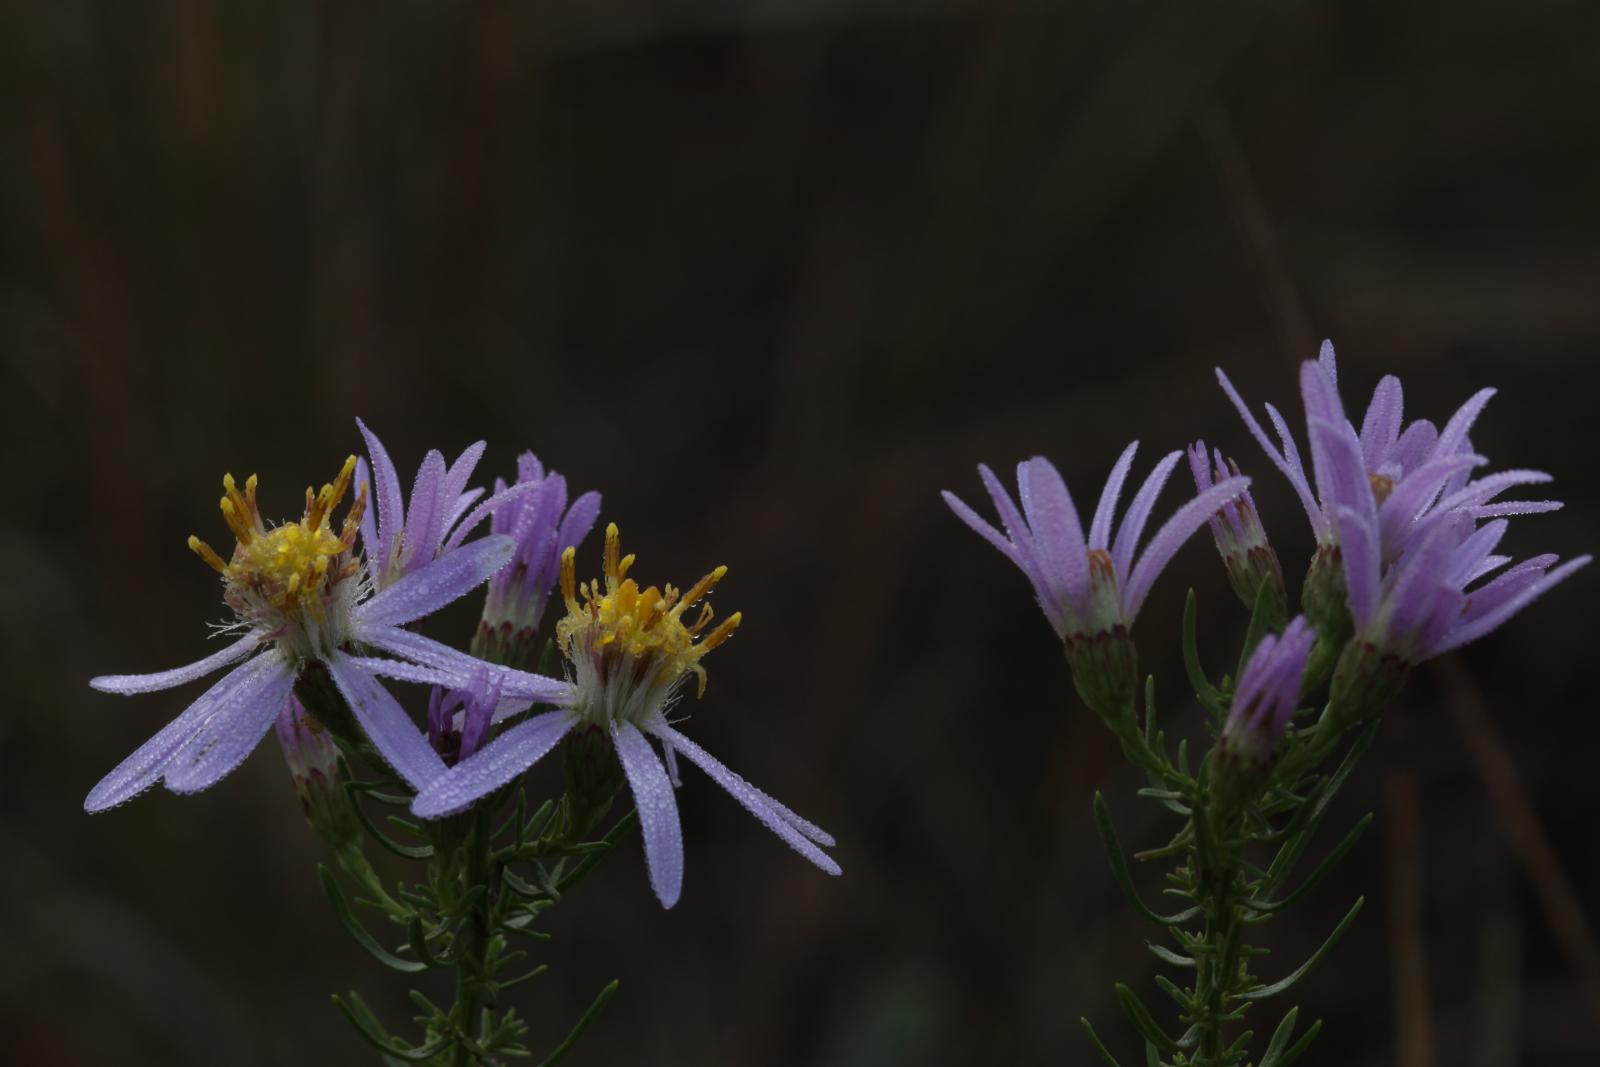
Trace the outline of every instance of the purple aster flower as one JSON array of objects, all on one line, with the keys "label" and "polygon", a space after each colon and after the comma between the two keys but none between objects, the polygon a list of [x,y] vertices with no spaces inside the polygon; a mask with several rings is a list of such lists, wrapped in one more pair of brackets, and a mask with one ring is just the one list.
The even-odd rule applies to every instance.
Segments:
[{"label": "purple aster flower", "polygon": [[[1246,489],[1235,498],[1226,502],[1212,515],[1209,523],[1214,541],[1224,562],[1231,586],[1246,606],[1253,607],[1263,585],[1268,585],[1281,609],[1276,618],[1282,619],[1281,605],[1287,601],[1279,558],[1269,543],[1250,492]],[[1197,492],[1203,492],[1229,476],[1239,477],[1241,473],[1237,464],[1216,450],[1214,454],[1214,467],[1203,441],[1196,441],[1188,450],[1188,457]]]},{"label": "purple aster flower", "polygon": [[[189,538],[190,547],[224,578],[224,598],[244,634],[225,648],[191,665],[153,674],[97,677],[89,684],[105,692],[132,694],[171,688],[230,666],[234,668],[109,774],[89,794],[84,807],[94,813],[121,804],[161,780],[172,792],[189,793],[209,787],[235,768],[254,749],[287,704],[300,671],[313,662],[323,666],[380,755],[418,790],[446,770],[442,760],[379,680],[380,676],[453,686],[483,664],[402,627],[454,601],[507,564],[515,547],[508,537],[490,537],[450,550],[373,594],[354,544],[367,498],[359,491],[338,533],[333,532],[330,515],[347,493],[357,460],[351,456],[334,482],[308,497],[303,518],[267,529],[256,503],[256,477],[248,478],[242,493],[228,475],[220,508],[238,543],[227,562],[197,537]],[[570,687],[551,679],[500,669],[507,695],[524,700],[560,698]],[[390,653],[411,663],[357,654],[359,645]]]},{"label": "purple aster flower", "polygon": [[1220,506],[1238,497],[1250,483],[1247,477],[1229,477],[1202,491],[1163,524],[1135,560],[1137,547],[1159,494],[1183,453],[1173,451],[1156,464],[1114,531],[1114,513],[1137,447],[1136,440],[1123,451],[1104,486],[1087,535],[1059,472],[1042,456],[1018,463],[1017,474],[1021,511],[987,465],[979,464],[979,473],[1004,526],[1003,534],[948,490],[941,493],[948,506],[970,527],[1020,568],[1033,586],[1038,603],[1063,641],[1129,628],[1155,580],[1182,544],[1210,519]]},{"label": "purple aster flower", "polygon": [[1342,505],[1337,516],[1350,613],[1354,623],[1358,655],[1391,657],[1408,667],[1486,635],[1591,560],[1587,554],[1558,565],[1558,555],[1538,555],[1511,566],[1489,580],[1483,580],[1510,562],[1510,557],[1493,553],[1506,530],[1507,520],[1499,517],[1477,528],[1468,502],[1476,498],[1470,485],[1433,509],[1414,531],[1400,560],[1386,565],[1381,556],[1382,531],[1372,517]]},{"label": "purple aster flower", "polygon": [[[491,532],[514,538],[517,548],[511,564],[490,580],[480,630],[480,639],[526,648],[537,630],[550,593],[556,583],[562,549],[580,546],[595,522],[602,501],[599,493],[590,491],[568,505],[565,477],[553,471],[546,473],[532,451],[519,456],[517,486],[527,487],[525,493],[498,506],[491,519]],[[496,480],[496,498],[504,497],[509,489],[502,480]]]},{"label": "purple aster flower", "polygon": [[1426,419],[1403,423],[1403,389],[1395,376],[1384,376],[1375,390],[1359,431],[1346,416],[1337,389],[1337,366],[1332,342],[1324,342],[1318,360],[1302,363],[1300,379],[1310,438],[1313,477],[1309,477],[1286,421],[1270,403],[1264,406],[1282,445],[1275,447],[1225,374],[1217,368],[1218,381],[1265,452],[1289,480],[1301,502],[1321,547],[1339,544],[1338,509],[1349,507],[1380,530],[1380,550],[1385,561],[1397,558],[1424,515],[1441,504],[1441,498],[1454,499],[1475,518],[1555,510],[1560,504],[1551,500],[1494,502],[1494,498],[1512,486],[1550,481],[1550,476],[1539,471],[1509,470],[1471,483],[1477,488],[1464,498],[1453,495],[1468,487],[1471,470],[1487,461],[1472,452],[1467,434],[1495,390],[1482,388],[1463,404],[1440,431]]},{"label": "purple aster flower", "polygon": [[[567,547],[561,555],[560,582],[568,614],[556,626],[557,643],[568,662],[574,684],[566,698],[549,701],[557,707],[517,723],[422,791],[411,808],[419,817],[434,818],[460,811],[519,776],[575,729],[589,725],[607,732],[637,807],[651,885],[663,905],[671,908],[680,896],[684,853],[670,767],[679,753],[700,767],[770,830],[822,870],[837,875],[840,866],[817,846],[833,846],[834,839],[734,773],[669,724],[665,714],[681,685],[692,674],[703,692],[706,676],[700,660],[735,632],[742,618],[737,612],[707,632],[713,616],[709,604],[703,604],[693,625],[684,624],[684,613],[703,599],[727,572],[720,566],[683,593],[671,586],[641,588],[628,575],[635,556],[621,556],[619,533],[614,523],[606,528],[603,582],[576,584],[574,548]],[[655,752],[647,737],[660,741],[668,765]]]},{"label": "purple aster flower", "polygon": [[1297,705],[1304,672],[1316,635],[1302,615],[1289,622],[1281,636],[1269,634],[1260,640],[1241,674],[1219,742],[1219,756],[1245,772],[1264,769],[1284,734]]},{"label": "purple aster flower", "polygon": [[482,440],[471,445],[449,466],[439,450],[428,451],[414,479],[409,506],[403,501],[398,473],[382,443],[359,417],[356,423],[367,444],[371,462],[370,473],[366,461],[358,458],[355,483],[359,492],[365,493],[374,505],[363,513],[360,525],[362,543],[373,584],[379,591],[461,546],[468,534],[497,510],[536,489],[534,485],[498,486],[495,494],[473,507],[485,491],[466,487],[487,445]]}]

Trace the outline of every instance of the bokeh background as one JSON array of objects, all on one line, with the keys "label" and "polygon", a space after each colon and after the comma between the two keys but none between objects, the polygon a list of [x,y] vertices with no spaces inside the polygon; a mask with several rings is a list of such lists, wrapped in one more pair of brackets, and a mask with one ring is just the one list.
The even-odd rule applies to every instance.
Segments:
[{"label": "bokeh background", "polygon": [[[370,1063],[327,994],[356,987],[390,1020],[407,1016],[406,981],[370,966],[330,916],[313,871],[320,858],[270,741],[224,784],[194,799],[157,792],[95,819],[80,810],[92,783],[182,707],[186,692],[122,699],[90,692],[88,676],[190,662],[221,611],[213,576],[183,546],[189,532],[219,541],[218,477],[259,471],[267,511],[287,514],[359,444],[352,417],[369,419],[407,470],[426,450],[489,441],[488,474],[530,447],[580,489],[600,488],[649,579],[685,581],[727,562],[720,603],[746,615],[689,727],[710,750],[837,834],[844,879],[816,874],[698,774],[681,791],[689,864],[683,903],[663,914],[631,844],[551,918],[550,975],[522,995],[538,1047],[552,1047],[606,979],[622,990],[568,1063],[888,1065],[1092,1062],[1076,1020],[1088,1014],[1128,1062],[1143,1062],[1109,990],[1118,978],[1155,997],[1146,928],[1117,897],[1089,817],[1092,791],[1104,790],[1131,846],[1165,837],[1099,725],[1072,696],[1065,665],[1019,574],[944,511],[938,489],[981,495],[973,466],[1049,454],[1086,501],[1126,439],[1146,441],[1143,463],[1202,434],[1258,474],[1257,498],[1291,573],[1310,546],[1302,515],[1212,384],[1221,363],[1250,396],[1297,410],[1294,364],[1334,337],[1351,405],[1387,371],[1404,377],[1410,413],[1440,418],[1482,384],[1502,386],[1475,439],[1499,464],[1552,470],[1568,509],[1513,530],[1518,552],[1596,548],[1595,354],[1600,348],[1600,10],[1587,3],[993,3],[941,0],[342,5],[57,2],[0,6],[0,678],[0,1062],[34,1065]],[[1309,1063],[1502,1066],[1600,1063],[1599,863],[1595,835],[1592,571],[1465,655],[1419,674],[1329,826],[1381,816],[1342,871],[1266,934],[1274,975],[1311,949],[1359,893],[1370,905],[1349,938],[1293,999],[1328,1025]],[[1203,534],[1156,588],[1137,633],[1173,722],[1188,718],[1175,642],[1184,587],[1195,585],[1215,670],[1243,623]],[[475,603],[437,631],[467,635]]]}]

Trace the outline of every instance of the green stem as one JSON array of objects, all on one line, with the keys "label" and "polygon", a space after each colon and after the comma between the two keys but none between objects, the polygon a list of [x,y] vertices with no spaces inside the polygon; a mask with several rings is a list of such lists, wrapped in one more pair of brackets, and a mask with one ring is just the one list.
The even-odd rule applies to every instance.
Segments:
[{"label": "green stem", "polygon": [[[488,814],[481,805],[472,812],[466,850],[466,890],[485,885],[486,891],[476,896],[470,917],[462,924],[457,969],[457,994],[452,1013],[462,1033],[477,1041],[482,1038],[483,986],[487,978],[493,886],[493,866],[489,846],[490,827]],[[452,1059],[453,1067],[471,1067],[479,1059],[466,1042],[457,1040]]]},{"label": "green stem", "polygon": [[[1206,954],[1198,960],[1197,993],[1204,999],[1198,1020],[1200,1026],[1199,1063],[1220,1067],[1229,1046],[1224,1018],[1238,978],[1241,926],[1236,899],[1240,876],[1237,818],[1229,816],[1224,827],[1213,824],[1204,836],[1210,847],[1196,850],[1197,873],[1204,913]],[[1215,810],[1210,804],[1196,806],[1195,819],[1212,820]]]}]

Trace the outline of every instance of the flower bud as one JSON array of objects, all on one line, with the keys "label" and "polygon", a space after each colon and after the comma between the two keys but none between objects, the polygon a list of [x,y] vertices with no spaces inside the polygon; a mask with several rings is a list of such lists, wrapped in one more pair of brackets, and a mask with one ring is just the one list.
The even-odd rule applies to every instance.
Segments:
[{"label": "flower bud", "polygon": [[1083,701],[1104,719],[1115,732],[1132,724],[1138,681],[1137,650],[1125,627],[1120,625],[1088,635],[1069,635],[1064,642],[1064,649],[1072,674],[1074,685]]},{"label": "flower bud", "polygon": [[1306,664],[1316,636],[1302,615],[1291,620],[1281,636],[1267,634],[1257,645],[1240,676],[1216,750],[1215,772],[1218,795],[1234,801],[1259,791],[1298,704]]},{"label": "flower bud", "polygon": [[563,766],[566,783],[566,792],[580,833],[585,833],[602,816],[625,781],[611,738],[606,730],[591,723],[569,732],[563,743]]},{"label": "flower bud", "polygon": [[1337,732],[1344,730],[1380,713],[1383,707],[1402,687],[1409,671],[1407,664],[1397,656],[1365,641],[1355,640],[1347,644],[1334,669],[1330,687],[1328,708],[1324,716],[1324,727]]},{"label": "flower bud", "polygon": [[[1275,624],[1285,618],[1287,601],[1281,564],[1268,540],[1249,491],[1245,490],[1238,496],[1225,502],[1212,516],[1209,523],[1214,541],[1225,565],[1231,587],[1247,608],[1254,609],[1264,589],[1268,598],[1267,610]],[[1230,477],[1238,478],[1241,473],[1237,463],[1224,457],[1220,450],[1214,452],[1214,465],[1208,460],[1204,441],[1197,441],[1187,450],[1191,471],[1198,491],[1202,492]]]},{"label": "flower bud", "polygon": [[492,682],[486,669],[476,670],[465,687],[448,690],[435,686],[430,694],[428,716],[428,736],[430,744],[448,766],[453,766],[476,752],[486,740],[502,695],[502,681],[498,678]]},{"label": "flower bud", "polygon": [[1328,647],[1341,647],[1353,631],[1353,624],[1348,605],[1348,589],[1340,548],[1337,544],[1319,543],[1305,579],[1302,597],[1303,613]]},{"label": "flower bud", "polygon": [[307,821],[323,839],[336,848],[348,846],[361,838],[360,820],[340,778],[337,747],[325,727],[307,711],[297,698],[291,696],[280,711],[276,724],[276,732]]}]

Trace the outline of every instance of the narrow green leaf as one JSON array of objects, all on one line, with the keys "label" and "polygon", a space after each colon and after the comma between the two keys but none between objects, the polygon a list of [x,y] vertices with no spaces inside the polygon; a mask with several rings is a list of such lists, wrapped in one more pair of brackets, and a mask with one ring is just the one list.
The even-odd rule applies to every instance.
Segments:
[{"label": "narrow green leaf", "polygon": [[1149,920],[1165,926],[1173,926],[1199,914],[1200,909],[1195,907],[1173,915],[1163,916],[1156,913],[1147,906],[1138,895],[1102,794],[1098,790],[1095,795],[1093,805],[1097,826],[1106,849],[1114,879],[1135,908]]},{"label": "narrow green leaf", "polygon": [[1191,587],[1186,598],[1183,618],[1182,631],[1183,658],[1189,681],[1197,697],[1204,706],[1215,713],[1220,709],[1220,693],[1208,680],[1199,659],[1196,637],[1197,600],[1195,592]]},{"label": "narrow green leaf", "polygon": [[581,1035],[615,993],[621,982],[615,979],[599,991],[595,999],[560,1045],[541,1063],[538,1067],[551,1067],[566,1055],[575,1044]]},{"label": "narrow green leaf", "polygon": [[1323,1020],[1317,1019],[1295,1045],[1283,1054],[1276,1067],[1288,1067],[1300,1058],[1309,1048],[1323,1027]]},{"label": "narrow green leaf", "polygon": [[1150,1013],[1130,987],[1122,983],[1116,983],[1114,988],[1125,1013],[1148,1041],[1154,1042],[1161,1051],[1170,1053],[1178,1050],[1176,1042],[1163,1031]]},{"label": "narrow green leaf", "polygon": [[1259,643],[1268,633],[1281,630],[1286,620],[1282,619],[1279,604],[1271,589],[1271,582],[1262,582],[1258,589],[1235,677],[1242,677],[1246,664]]},{"label": "narrow green leaf", "polygon": [[1371,811],[1355,824],[1342,841],[1325,857],[1300,886],[1279,900],[1271,902],[1257,899],[1246,900],[1244,905],[1258,912],[1275,912],[1295,903],[1319,883],[1322,877],[1335,866],[1356,844],[1373,821],[1375,815]]},{"label": "narrow green leaf", "polygon": [[[365,831],[383,847],[389,851],[403,858],[416,861],[427,860],[433,856],[434,850],[432,845],[411,846],[400,843],[378,829],[361,804],[360,797],[352,793],[349,799]],[[377,794],[368,794],[376,800]]]},{"label": "narrow green leaf", "polygon": [[358,995],[353,991],[345,998],[335,994],[332,999],[364,1038],[387,1057],[407,1062],[423,1062],[433,1057],[448,1046],[449,1038],[442,1038],[426,1046],[415,1048],[407,1048],[402,1040],[389,1036]]},{"label": "narrow green leaf", "polygon": [[332,872],[324,865],[318,864],[318,871],[326,893],[336,915],[354,940],[380,963],[402,973],[418,973],[429,969],[425,963],[403,959],[391,953],[380,945],[365,929],[351,910],[342,893]]},{"label": "narrow green leaf", "polygon": [[1278,1067],[1284,1052],[1292,1038],[1298,1013],[1298,1007],[1293,1007],[1283,1017],[1265,1051],[1258,1067]]},{"label": "narrow green leaf", "polygon": [[1119,1061],[1111,1054],[1096,1033],[1086,1017],[1080,1017],[1080,1022],[1092,1042],[1103,1058],[1110,1067],[1122,1067]]},{"label": "narrow green leaf", "polygon": [[1350,910],[1320,947],[1298,968],[1288,976],[1270,985],[1258,986],[1237,996],[1238,1000],[1254,1002],[1266,999],[1288,990],[1307,974],[1332,948],[1358,915],[1364,904],[1364,897],[1358,899]]},{"label": "narrow green leaf", "polygon": [[1191,957],[1181,955],[1161,945],[1147,942],[1147,949],[1158,958],[1172,966],[1183,968],[1192,968],[1196,966],[1196,961]]}]

